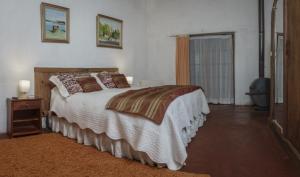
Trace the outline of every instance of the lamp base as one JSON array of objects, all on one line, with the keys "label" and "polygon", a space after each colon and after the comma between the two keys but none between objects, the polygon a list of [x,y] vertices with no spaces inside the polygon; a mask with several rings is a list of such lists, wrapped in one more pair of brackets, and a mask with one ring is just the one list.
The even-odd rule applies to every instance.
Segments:
[{"label": "lamp base", "polygon": [[28,94],[26,93],[20,93],[20,96],[19,94],[18,99],[28,99]]}]

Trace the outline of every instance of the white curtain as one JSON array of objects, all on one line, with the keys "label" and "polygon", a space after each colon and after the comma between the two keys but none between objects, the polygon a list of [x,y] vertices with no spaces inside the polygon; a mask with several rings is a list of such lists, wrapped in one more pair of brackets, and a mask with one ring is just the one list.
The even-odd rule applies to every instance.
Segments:
[{"label": "white curtain", "polygon": [[205,36],[191,37],[190,42],[190,72],[191,84],[200,86],[204,89],[207,99],[209,103],[218,104],[234,104],[234,61],[233,44],[233,40],[232,35],[218,35],[214,36]]},{"label": "white curtain", "polygon": [[276,82],[275,91],[275,103],[283,103],[283,50],[284,40],[283,36],[279,36],[278,38],[277,47],[276,55],[275,66],[275,84]]}]

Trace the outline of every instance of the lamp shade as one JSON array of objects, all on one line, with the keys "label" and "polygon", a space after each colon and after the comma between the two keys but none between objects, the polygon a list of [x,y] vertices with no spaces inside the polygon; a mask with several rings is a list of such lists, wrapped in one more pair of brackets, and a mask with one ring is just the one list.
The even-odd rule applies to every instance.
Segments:
[{"label": "lamp shade", "polygon": [[19,83],[19,88],[21,93],[28,93],[30,89],[30,81],[28,80],[20,80]]},{"label": "lamp shade", "polygon": [[133,83],[133,79],[135,79],[131,76],[128,76],[126,77],[128,84],[132,85]]}]

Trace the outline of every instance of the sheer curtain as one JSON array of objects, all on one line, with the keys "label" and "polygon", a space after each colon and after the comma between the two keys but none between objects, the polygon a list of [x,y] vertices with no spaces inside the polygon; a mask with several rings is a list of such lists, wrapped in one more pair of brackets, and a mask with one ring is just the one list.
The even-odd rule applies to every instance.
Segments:
[{"label": "sheer curtain", "polygon": [[214,36],[206,36],[190,37],[190,72],[191,84],[200,86],[204,89],[207,99],[209,103],[218,104],[234,104],[234,67],[233,40],[232,35],[218,35]]},{"label": "sheer curtain", "polygon": [[277,45],[277,49],[276,54],[277,52],[275,63],[275,81],[276,85],[275,90],[275,103],[283,103],[283,67],[283,50],[284,40],[283,36],[279,36],[278,39]]}]

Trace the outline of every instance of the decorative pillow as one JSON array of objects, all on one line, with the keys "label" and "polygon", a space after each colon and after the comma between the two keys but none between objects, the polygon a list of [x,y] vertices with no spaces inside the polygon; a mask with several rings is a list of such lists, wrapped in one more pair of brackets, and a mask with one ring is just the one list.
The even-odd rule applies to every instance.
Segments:
[{"label": "decorative pillow", "polygon": [[97,75],[102,83],[108,88],[117,88],[115,84],[112,79],[112,74],[108,72],[102,72]]},{"label": "decorative pillow", "polygon": [[129,88],[130,86],[128,83],[128,82],[124,74],[114,74],[113,76],[112,74],[112,79],[114,83],[117,87],[118,88]]},{"label": "decorative pillow", "polygon": [[82,78],[78,78],[77,81],[78,82],[85,93],[90,92],[101,91],[102,89],[94,77],[80,77]]},{"label": "decorative pillow", "polygon": [[61,74],[57,76],[58,78],[63,84],[69,93],[70,94],[74,94],[79,92],[83,92],[82,88],[81,87],[77,81],[76,80],[74,76],[69,74]]},{"label": "decorative pillow", "polygon": [[109,89],[101,82],[101,81],[97,75],[99,74],[97,73],[91,73],[90,76],[96,79],[97,82],[103,90]]},{"label": "decorative pillow", "polygon": [[70,96],[69,92],[67,90],[64,86],[62,82],[58,79],[57,75],[54,75],[50,77],[49,80],[50,81],[56,86],[59,92],[62,96],[66,98],[66,97]]},{"label": "decorative pillow", "polygon": [[56,86],[59,90],[59,91],[63,97],[67,97],[71,95],[79,92],[83,92],[82,88],[76,80],[74,76],[70,74],[60,74],[56,76],[51,76],[49,80],[56,85]]}]

